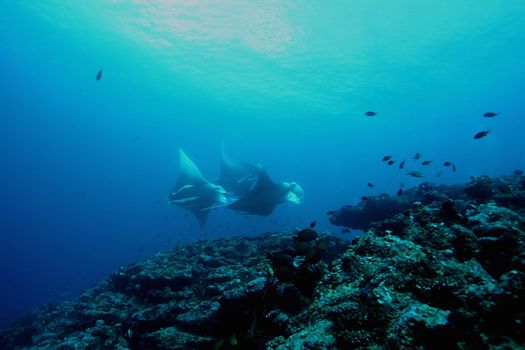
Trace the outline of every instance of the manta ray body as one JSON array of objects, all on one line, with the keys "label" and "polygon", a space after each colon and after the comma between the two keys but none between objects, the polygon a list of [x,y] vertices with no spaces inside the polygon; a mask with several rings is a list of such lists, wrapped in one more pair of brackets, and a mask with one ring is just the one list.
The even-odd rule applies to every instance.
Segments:
[{"label": "manta ray body", "polygon": [[254,185],[256,183],[259,172],[258,167],[249,163],[239,160],[233,158],[228,155],[223,144],[221,146],[221,165],[219,178],[217,183],[234,195],[238,197],[242,197],[247,194]]},{"label": "manta ray body", "polygon": [[190,158],[186,154],[182,149],[179,149],[179,175],[176,183],[168,197],[169,202],[184,208],[192,212],[202,226],[206,222],[210,209],[227,205],[232,201],[228,193],[223,187],[210,182],[204,178],[200,171]]},{"label": "manta ray body", "polygon": [[246,214],[265,216],[270,215],[278,204],[288,201],[298,204],[303,202],[304,191],[296,182],[275,182],[271,180],[266,171],[261,165],[257,165],[258,173],[256,180],[248,191],[241,197],[226,206],[230,209],[240,211]]}]

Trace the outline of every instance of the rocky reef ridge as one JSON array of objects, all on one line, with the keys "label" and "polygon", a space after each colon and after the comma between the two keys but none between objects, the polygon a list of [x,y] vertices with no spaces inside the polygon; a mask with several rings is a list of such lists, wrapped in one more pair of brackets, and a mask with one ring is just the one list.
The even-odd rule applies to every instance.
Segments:
[{"label": "rocky reef ridge", "polygon": [[477,177],[466,185],[452,187],[431,185],[406,191],[425,192],[424,199],[399,198],[407,203],[403,209],[366,222],[367,232],[349,243],[332,234],[319,234],[311,228],[289,233],[270,233],[253,238],[234,237],[196,242],[120,269],[109,278],[76,298],[58,304],[46,305],[14,323],[0,334],[0,349],[365,349],[516,349],[525,347],[525,178],[521,175],[497,178]]}]

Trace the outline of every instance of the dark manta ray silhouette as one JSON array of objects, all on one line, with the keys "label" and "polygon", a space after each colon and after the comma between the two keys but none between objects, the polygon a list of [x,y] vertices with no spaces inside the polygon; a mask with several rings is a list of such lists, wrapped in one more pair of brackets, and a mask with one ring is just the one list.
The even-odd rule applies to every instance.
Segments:
[{"label": "dark manta ray silhouette", "polygon": [[228,191],[239,197],[242,197],[248,193],[255,183],[259,174],[257,166],[238,160],[231,158],[227,153],[223,144],[221,144],[221,164],[220,173],[218,181],[218,184],[224,187]]},{"label": "dark manta ray silhouette", "polygon": [[182,207],[192,212],[202,226],[206,221],[210,209],[227,205],[231,200],[229,195],[224,188],[208,181],[204,178],[200,171],[183,150],[179,148],[179,176],[176,183],[168,197],[169,202]]},{"label": "dark manta ray silhouette", "polygon": [[299,204],[303,201],[304,191],[296,182],[273,182],[268,175],[264,168],[260,165],[257,166],[258,174],[256,181],[247,193],[238,199],[227,205],[228,208],[246,213],[247,214],[266,216],[270,215],[277,205],[283,202],[288,201]]}]

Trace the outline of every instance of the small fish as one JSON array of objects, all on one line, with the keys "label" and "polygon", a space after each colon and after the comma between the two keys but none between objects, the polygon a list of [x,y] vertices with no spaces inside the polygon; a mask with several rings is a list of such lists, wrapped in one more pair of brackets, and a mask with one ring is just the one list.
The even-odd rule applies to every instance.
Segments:
[{"label": "small fish", "polygon": [[436,175],[436,177],[439,177],[437,178],[441,177],[442,173],[443,172],[437,172]]},{"label": "small fish", "polygon": [[101,80],[102,76],[102,70],[99,70],[96,76],[96,80],[99,81]]},{"label": "small fish", "polygon": [[399,168],[400,169],[404,169],[405,164],[405,160],[404,160],[400,163]]},{"label": "small fish", "polygon": [[421,153],[419,152],[417,152],[412,159],[417,160],[419,160],[421,157]]},{"label": "small fish", "polygon": [[368,181],[367,186],[371,188],[375,186],[370,182],[369,183]]},{"label": "small fish", "polygon": [[410,176],[418,178],[423,178],[424,176],[421,172],[417,171],[409,171],[406,173]]},{"label": "small fish", "polygon": [[317,222],[318,221],[312,221],[309,226],[311,227],[309,228],[314,228],[316,226]]},{"label": "small fish", "polygon": [[349,233],[350,231],[351,230],[347,228],[343,228],[341,232],[344,233]]},{"label": "small fish", "polygon": [[365,201],[369,199],[367,196],[362,196],[361,199],[363,201]]},{"label": "small fish", "polygon": [[452,165],[453,164],[449,161],[445,161],[443,164],[443,166],[447,167]]},{"label": "small fish", "polygon": [[368,117],[372,117],[377,115],[377,113],[372,111],[368,111],[363,114]]},{"label": "small fish", "polygon": [[387,161],[391,160],[392,156],[393,155],[385,155],[382,159],[382,161],[386,162]]},{"label": "small fish", "polygon": [[452,165],[452,168],[453,172],[456,172],[456,167],[453,163]]},{"label": "small fish", "polygon": [[403,190],[401,187],[397,192],[397,196],[401,196],[403,194]]},{"label": "small fish", "polygon": [[392,165],[396,162],[394,160],[390,160],[386,163],[389,165]]},{"label": "small fish", "polygon": [[164,220],[167,220],[168,218],[168,216],[164,216]]},{"label": "small fish", "polygon": [[421,163],[424,167],[425,166],[429,165],[433,162],[429,160],[426,160]]},{"label": "small fish", "polygon": [[472,137],[475,139],[480,139],[488,135],[491,132],[488,130],[484,130],[486,131],[481,131],[477,133]]},{"label": "small fish", "polygon": [[327,212],[326,215],[332,215],[336,212],[332,210],[331,210]]},{"label": "small fish", "polygon": [[516,170],[512,173],[516,176],[522,176],[524,173],[524,171],[519,169]]},{"label": "small fish", "polygon": [[496,116],[500,113],[492,112],[487,112],[482,115],[487,118],[491,118]]}]

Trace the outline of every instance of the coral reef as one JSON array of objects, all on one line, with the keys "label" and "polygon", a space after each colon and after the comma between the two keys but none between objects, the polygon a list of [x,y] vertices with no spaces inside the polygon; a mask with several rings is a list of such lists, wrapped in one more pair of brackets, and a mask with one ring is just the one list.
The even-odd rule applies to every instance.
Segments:
[{"label": "coral reef", "polygon": [[525,206],[523,191],[524,182],[523,175],[513,175],[494,179],[484,176],[471,177],[471,181],[465,185],[438,185],[425,182],[414,188],[408,189],[398,196],[391,196],[385,193],[377,196],[368,197],[355,205],[347,205],[337,210],[329,211],[330,216],[329,220],[333,225],[344,226],[353,229],[365,230],[371,227],[372,223],[388,219],[410,208],[415,201],[426,205],[435,201],[454,200],[473,200],[477,202],[484,202],[488,200],[494,200],[498,205],[514,207],[521,207]]},{"label": "coral reef", "polygon": [[525,346],[525,180],[522,175],[497,178],[477,177],[464,186],[438,186],[427,184],[408,190],[403,209],[380,220],[365,224],[370,229],[351,242],[340,240],[335,235],[318,233],[311,228],[291,233],[270,233],[254,238],[227,238],[197,242],[120,269],[108,279],[74,299],[58,304],[44,306],[24,318],[16,321],[0,335],[0,349],[368,349],[517,349]]}]

